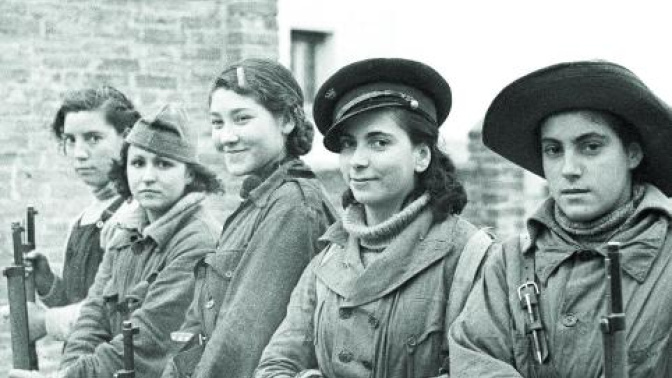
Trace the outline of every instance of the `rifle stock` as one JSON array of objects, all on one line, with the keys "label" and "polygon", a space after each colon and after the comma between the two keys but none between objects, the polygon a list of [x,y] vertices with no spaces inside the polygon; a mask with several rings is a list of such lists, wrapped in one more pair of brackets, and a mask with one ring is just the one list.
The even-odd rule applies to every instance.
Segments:
[{"label": "rifle stock", "polygon": [[623,305],[621,276],[620,253],[620,243],[614,242],[609,242],[605,267],[607,282],[607,302],[608,308],[606,316],[601,319],[600,323],[603,334],[603,357],[605,378],[628,378],[627,352],[626,331],[626,320]]},{"label": "rifle stock", "polygon": [[34,343],[30,342],[29,332],[27,306],[26,283],[26,268],[23,262],[23,248],[22,237],[23,227],[18,223],[12,223],[12,235],[14,254],[14,264],[4,269],[3,274],[7,277],[8,283],[8,298],[10,310],[10,327],[12,350],[13,368],[28,370],[37,370],[37,356]]},{"label": "rifle stock", "polygon": [[134,348],[133,341],[134,335],[138,333],[139,331],[138,327],[134,327],[131,320],[125,320],[122,326],[122,330],[124,350],[124,356],[123,360],[124,364],[124,368],[118,371],[114,374],[114,378],[135,378],[134,359]]}]

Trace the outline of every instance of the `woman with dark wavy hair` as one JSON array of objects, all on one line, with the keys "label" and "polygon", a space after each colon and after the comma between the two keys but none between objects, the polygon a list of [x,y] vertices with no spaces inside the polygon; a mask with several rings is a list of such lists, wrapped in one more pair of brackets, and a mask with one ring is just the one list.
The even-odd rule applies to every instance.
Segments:
[{"label": "woman with dark wavy hair", "polygon": [[54,273],[47,257],[37,249],[26,256],[32,263],[37,293],[46,308],[29,302],[30,322],[30,335],[33,341],[47,335],[65,341],[79,313],[81,303],[93,282],[104,252],[100,236],[102,228],[122,204],[123,200],[115,188],[108,175],[115,161],[119,159],[124,133],[131,128],[140,116],[131,101],[120,91],[110,86],[102,86],[77,90],[66,94],[51,124],[51,130],[77,176],[90,190],[94,200],[74,220],[66,238],[62,275]]},{"label": "woman with dark wavy hair", "polygon": [[322,238],[331,244],[308,266],[294,291],[284,320],[265,349],[255,377],[369,377],[390,378],[439,376],[448,368],[447,331],[465,301],[483,258],[492,244],[489,236],[458,216],[467,202],[466,193],[456,177],[452,160],[438,148],[439,126],[447,117],[452,102],[448,83],[433,69],[421,63],[403,59],[369,59],[346,66],[333,75],[319,90],[314,107],[316,123],[323,135],[326,148],[339,154],[341,172],[348,186],[343,202],[345,209],[342,219],[331,227]]},{"label": "woman with dark wavy hair", "polygon": [[210,96],[210,113],[213,140],[217,149],[223,154],[227,171],[234,176],[243,178],[240,204],[226,220],[216,251],[199,263],[195,271],[197,283],[195,297],[182,330],[174,339],[186,342],[164,373],[164,378],[173,376],[246,378],[252,375],[264,347],[284,316],[290,294],[304,268],[319,250],[318,239],[334,219],[334,213],[316,176],[299,158],[312,148],[313,124],[304,115],[303,93],[289,70],[272,60],[248,59],[229,65],[216,77]]}]

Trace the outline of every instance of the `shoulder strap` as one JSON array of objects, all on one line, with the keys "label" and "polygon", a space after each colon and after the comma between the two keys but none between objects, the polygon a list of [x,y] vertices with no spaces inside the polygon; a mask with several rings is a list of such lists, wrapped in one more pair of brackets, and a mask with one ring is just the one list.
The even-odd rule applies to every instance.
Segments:
[{"label": "shoulder strap", "polygon": [[462,251],[454,275],[449,294],[448,306],[446,314],[446,324],[452,324],[461,311],[475,282],[482,264],[492,243],[492,238],[483,230],[478,230],[469,238]]}]

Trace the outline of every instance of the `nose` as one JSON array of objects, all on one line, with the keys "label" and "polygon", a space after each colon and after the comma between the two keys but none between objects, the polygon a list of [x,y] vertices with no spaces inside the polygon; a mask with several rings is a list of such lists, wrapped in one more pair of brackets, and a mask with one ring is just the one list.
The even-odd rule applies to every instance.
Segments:
[{"label": "nose", "polygon": [[360,169],[368,166],[370,162],[369,155],[365,148],[355,148],[350,157],[349,162],[351,167],[356,169]]},{"label": "nose", "polygon": [[151,164],[147,164],[142,172],[142,177],[141,175],[142,182],[147,183],[153,182],[156,181],[156,170]]},{"label": "nose", "polygon": [[83,141],[79,140],[75,140],[72,144],[71,149],[73,158],[74,157],[80,160],[86,159],[89,155],[89,150],[85,143]]},{"label": "nose", "polygon": [[564,157],[562,169],[562,174],[564,177],[569,179],[579,177],[582,172],[582,168],[579,160],[575,154],[571,152],[567,151]]},{"label": "nose", "polygon": [[236,134],[232,132],[231,128],[227,127],[223,127],[221,128],[212,130],[212,139],[216,147],[219,149],[224,146],[236,143],[240,139]]}]

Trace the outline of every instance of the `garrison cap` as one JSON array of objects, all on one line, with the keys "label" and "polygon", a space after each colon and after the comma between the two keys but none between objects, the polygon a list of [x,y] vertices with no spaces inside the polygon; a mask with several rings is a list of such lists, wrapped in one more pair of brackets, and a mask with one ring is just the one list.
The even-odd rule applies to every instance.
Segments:
[{"label": "garrison cap", "polygon": [[126,142],[135,145],[152,152],[186,163],[198,163],[197,150],[198,137],[193,131],[188,129],[188,117],[185,110],[178,106],[167,104],[151,119],[139,119],[125,138]]},{"label": "garrison cap", "polygon": [[370,110],[387,107],[401,107],[420,114],[439,127],[448,116],[451,106],[451,90],[445,79],[434,69],[420,62],[398,58],[374,58],[356,62],[343,67],[330,77],[319,89],[314,102],[313,113],[317,127],[324,136],[324,146],[331,151],[338,152],[338,135],[344,121],[356,115]]}]

